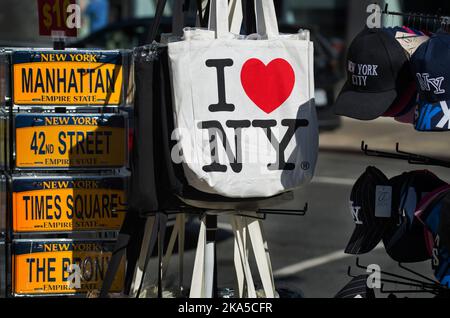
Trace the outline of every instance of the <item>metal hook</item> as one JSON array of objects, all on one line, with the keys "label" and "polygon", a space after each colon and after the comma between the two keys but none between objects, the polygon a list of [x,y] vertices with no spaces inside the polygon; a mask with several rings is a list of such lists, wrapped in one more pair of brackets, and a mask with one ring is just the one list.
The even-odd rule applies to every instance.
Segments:
[{"label": "metal hook", "polygon": [[309,205],[307,201],[302,209],[298,210],[273,209],[260,209],[259,208],[258,213],[265,214],[286,215],[287,216],[305,216],[308,211],[309,207]]},{"label": "metal hook", "polygon": [[434,284],[438,285],[436,281],[432,279],[414,271],[411,269],[406,267],[403,263],[399,262],[398,265],[400,268],[408,272],[424,279]]},{"label": "metal hook", "polygon": [[347,273],[348,276],[352,278],[356,278],[359,276],[352,275],[351,272],[351,266],[348,266]]},{"label": "metal hook", "polygon": [[421,290],[386,290],[384,284],[381,285],[380,293],[385,294],[415,294],[430,293],[434,295],[437,295],[438,293],[436,291],[423,289]]},{"label": "metal hook", "polygon": [[[415,287],[421,287],[426,288],[424,287],[435,288],[442,288],[442,287],[434,283],[434,284],[427,283],[422,281],[407,277],[400,275],[382,271],[380,271],[380,275],[381,274],[399,279],[401,279],[409,282],[416,283],[416,284],[406,283],[387,280],[383,281],[395,283],[402,284]],[[367,270],[367,266],[360,265],[360,261],[358,257],[356,260],[356,265],[358,268]],[[417,284],[421,284],[419,285],[415,285]]]}]

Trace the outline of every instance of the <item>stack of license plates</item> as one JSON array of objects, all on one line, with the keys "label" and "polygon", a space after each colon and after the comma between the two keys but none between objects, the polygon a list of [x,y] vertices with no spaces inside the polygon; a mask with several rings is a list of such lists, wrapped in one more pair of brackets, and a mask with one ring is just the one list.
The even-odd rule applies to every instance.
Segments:
[{"label": "stack of license plates", "polygon": [[[131,52],[126,50],[88,50],[68,49],[64,50],[9,48],[0,51],[0,296],[19,296],[80,295],[99,290],[113,251],[114,240],[125,218],[129,172],[129,127],[133,101],[133,80]],[[120,292],[123,286],[125,265],[124,260],[112,286],[112,292]]]}]

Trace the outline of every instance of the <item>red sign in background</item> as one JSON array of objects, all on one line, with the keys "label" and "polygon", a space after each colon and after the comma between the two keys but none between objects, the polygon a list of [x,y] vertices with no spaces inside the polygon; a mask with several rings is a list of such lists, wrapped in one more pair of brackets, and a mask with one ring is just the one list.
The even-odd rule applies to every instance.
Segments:
[{"label": "red sign in background", "polygon": [[77,37],[77,28],[69,28],[67,25],[67,18],[71,15],[67,11],[67,7],[71,4],[76,4],[78,0],[37,0],[38,4],[39,28],[39,34],[43,36],[51,36],[53,31],[64,32],[66,37]]}]

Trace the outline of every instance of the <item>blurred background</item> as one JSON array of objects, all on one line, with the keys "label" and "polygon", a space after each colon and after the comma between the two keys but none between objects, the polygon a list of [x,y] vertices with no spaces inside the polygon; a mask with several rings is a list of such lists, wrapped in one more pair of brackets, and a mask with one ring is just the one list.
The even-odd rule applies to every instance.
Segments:
[{"label": "blurred background", "polygon": [[[280,30],[287,33],[294,32],[300,28],[310,29],[315,43],[316,102],[318,109],[321,130],[325,132],[337,129],[342,126],[342,120],[334,115],[330,107],[341,87],[345,76],[344,65],[346,48],[353,38],[364,26],[368,15],[366,11],[367,5],[374,2],[365,0],[275,0],[280,23]],[[103,48],[107,49],[130,48],[145,44],[145,39],[155,11],[156,0],[78,0],[82,10],[82,27],[76,40],[71,40],[71,46]],[[0,5],[0,46],[50,46],[52,40],[48,37],[38,37],[37,0],[1,0]],[[382,6],[388,4],[391,11],[415,12],[435,14],[440,9],[449,13],[450,1],[440,0],[429,1],[417,0],[389,0],[377,2]],[[165,32],[170,30],[171,5],[167,5],[161,28]],[[194,23],[196,1],[190,0],[190,25]],[[402,24],[401,19],[388,18],[383,21],[386,26]]]},{"label": "blurred background", "polygon": [[[390,178],[407,170],[424,169],[404,162],[362,156],[360,148],[362,139],[375,149],[394,150],[398,141],[402,149],[442,158],[450,158],[449,134],[418,134],[411,125],[400,124],[389,118],[368,122],[360,122],[335,116],[331,107],[345,80],[345,61],[346,49],[356,34],[364,28],[368,15],[365,8],[375,1],[357,0],[275,0],[281,32],[292,33],[301,28],[310,28],[315,47],[315,65],[316,101],[321,131],[320,141],[321,149],[316,175],[312,185],[296,192],[294,201],[287,204],[283,208],[298,209],[307,201],[310,207],[306,217],[294,219],[283,217],[271,217],[266,226],[277,286],[289,290],[293,297],[331,297],[350,279],[347,274],[347,266],[355,261],[342,253],[355,225],[348,210],[348,201],[351,189],[355,181],[368,165],[376,165]],[[132,48],[144,44],[155,10],[155,0],[79,0],[82,10],[82,26],[77,39],[71,39],[70,46],[85,48]],[[31,46],[36,47],[51,46],[51,38],[38,36],[37,3],[33,0],[0,0],[0,46]],[[390,0],[377,2],[383,7],[388,3],[390,11],[412,12],[425,14],[450,13],[450,0]],[[232,254],[233,242],[230,236],[230,228],[225,224],[219,223],[221,242],[218,246],[220,272],[219,283],[229,287],[234,281]],[[380,264],[383,269],[395,272],[399,268],[378,248],[365,258],[362,262]],[[192,263],[199,222],[192,222],[187,230],[190,249],[186,254],[186,264]],[[160,31],[169,32],[171,24],[171,9],[168,5]],[[390,17],[383,20],[384,26],[399,26],[405,23],[401,19]],[[443,179],[450,181],[450,170],[429,168]],[[429,263],[417,264],[416,269],[431,277],[431,267]],[[193,24],[195,13],[195,1],[191,0],[189,24]]]}]

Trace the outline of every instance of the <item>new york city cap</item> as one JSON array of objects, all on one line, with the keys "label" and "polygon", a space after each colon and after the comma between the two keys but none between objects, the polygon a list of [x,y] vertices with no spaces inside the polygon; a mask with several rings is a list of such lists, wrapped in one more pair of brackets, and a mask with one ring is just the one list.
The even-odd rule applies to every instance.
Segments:
[{"label": "new york city cap", "polygon": [[353,41],[349,49],[347,59],[347,81],[338,97],[334,106],[336,114],[362,120],[373,120],[383,115],[391,106],[402,93],[410,82],[412,77],[408,59],[403,48],[391,35],[381,29],[371,29],[365,28]]}]

